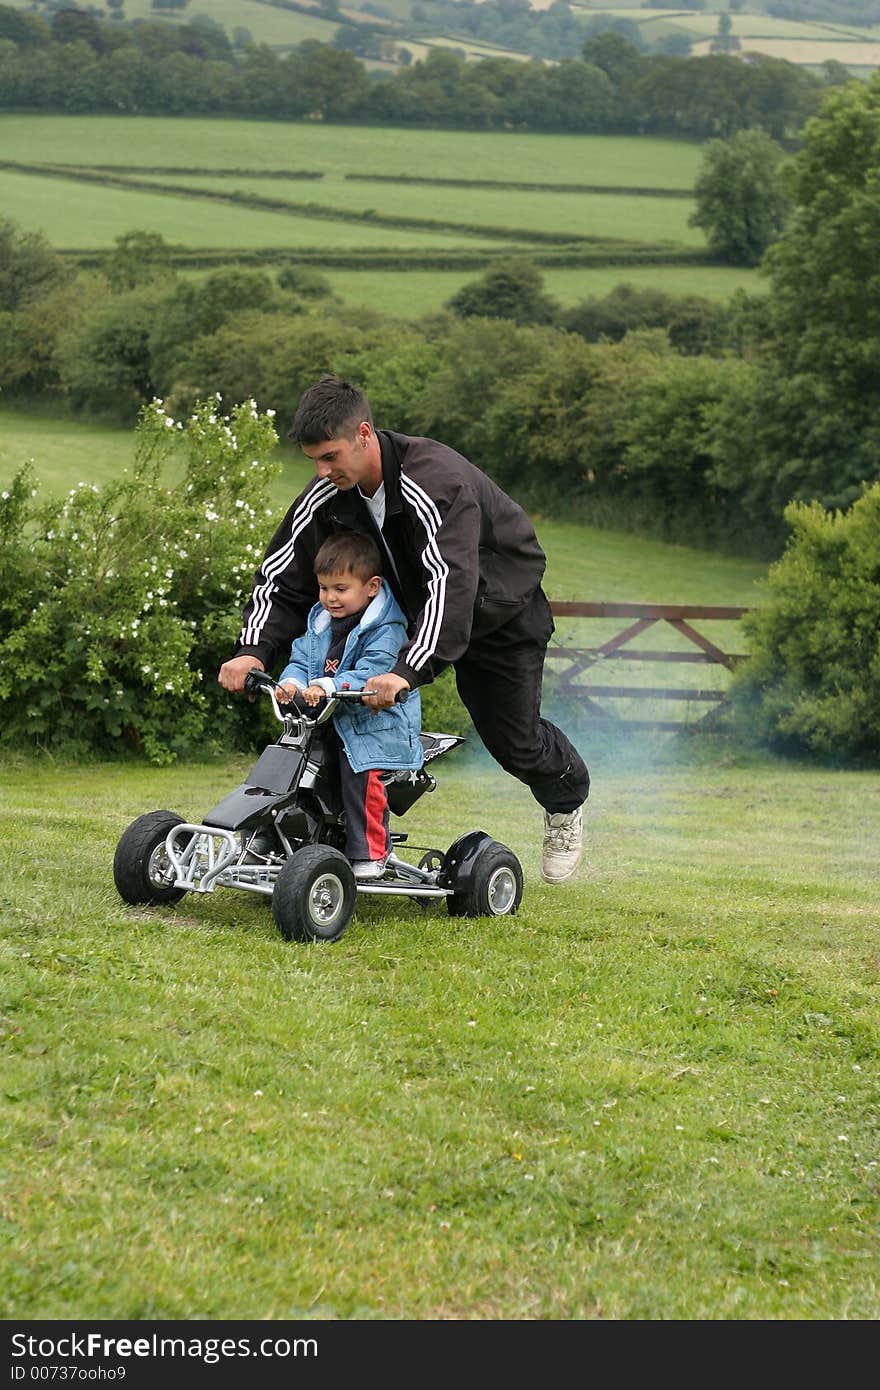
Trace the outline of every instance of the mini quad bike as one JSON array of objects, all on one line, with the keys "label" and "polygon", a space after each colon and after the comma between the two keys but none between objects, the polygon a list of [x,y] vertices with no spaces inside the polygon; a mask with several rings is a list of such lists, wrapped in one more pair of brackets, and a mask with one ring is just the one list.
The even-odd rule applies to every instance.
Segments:
[{"label": "mini quad bike", "polygon": [[[464,917],[513,914],[520,904],[523,887],[522,868],[516,854],[481,830],[467,831],[445,851],[424,848],[416,865],[390,852],[382,878],[358,881],[342,850],[345,837],[335,756],[318,733],[340,701],[363,700],[361,691],[337,691],[316,712],[293,703],[279,703],[277,682],[256,668],[246,677],[246,693],[266,692],[283,729],[277,741],[267,745],[243,782],[214,807],[198,825],[165,809],[141,815],[122,834],[115,853],[113,871],[117,891],[128,904],[169,905],[178,901],[188,892],[209,893],[219,887],[240,889],[270,896],[274,918],[285,940],[334,942],[342,936],[354,914],[358,894],[405,896],[418,901],[445,900],[449,915]],[[391,814],[401,817],[425,792],[435,790],[436,779],[423,767],[420,771],[383,773]],[[464,740],[452,735],[421,733],[426,765]],[[391,831],[392,846],[404,845],[408,834]]]}]

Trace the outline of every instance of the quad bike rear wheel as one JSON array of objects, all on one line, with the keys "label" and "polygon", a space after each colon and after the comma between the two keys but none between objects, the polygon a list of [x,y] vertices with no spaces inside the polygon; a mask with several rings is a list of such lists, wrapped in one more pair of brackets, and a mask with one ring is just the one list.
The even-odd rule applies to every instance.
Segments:
[{"label": "quad bike rear wheel", "polygon": [[350,862],[337,850],[325,844],[311,844],[298,849],[283,865],[275,882],[272,897],[273,916],[285,940],[331,942],[340,939],[354,914],[357,893],[354,875]]},{"label": "quad bike rear wheel", "polygon": [[[469,917],[508,915],[515,913],[521,902],[523,890],[523,875],[521,865],[517,857],[509,848],[497,841],[485,837],[470,859],[469,870],[447,900],[448,913],[452,916]],[[463,837],[462,841],[456,842],[447,853],[447,859],[453,856],[458,846],[471,837]]]},{"label": "quad bike rear wheel", "polygon": [[166,838],[170,830],[184,822],[181,816],[166,810],[158,810],[143,815],[130,824],[118,841],[113,864],[113,872],[116,888],[123,900],[132,905],[168,905],[178,902],[184,895],[186,890],[174,886],[172,868],[165,846]]}]

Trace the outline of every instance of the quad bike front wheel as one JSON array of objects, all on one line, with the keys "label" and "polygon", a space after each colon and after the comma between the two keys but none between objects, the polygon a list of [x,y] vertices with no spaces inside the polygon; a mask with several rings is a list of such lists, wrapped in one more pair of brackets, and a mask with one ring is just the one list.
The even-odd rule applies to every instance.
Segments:
[{"label": "quad bike front wheel", "polygon": [[523,876],[521,864],[516,855],[506,846],[486,836],[469,835],[456,842],[447,853],[447,862],[458,862],[459,866],[447,904],[449,915],[463,917],[506,915],[515,913],[521,902],[523,890]]},{"label": "quad bike front wheel", "polygon": [[336,941],[342,936],[354,914],[357,894],[356,883],[351,865],[342,853],[324,844],[305,845],[283,864],[275,882],[272,897],[273,916],[284,939],[300,941]]},{"label": "quad bike front wheel", "polygon": [[168,905],[178,902],[184,895],[186,890],[174,886],[172,868],[165,846],[165,841],[170,830],[184,822],[182,817],[165,809],[144,814],[130,824],[118,841],[113,864],[114,881],[118,892],[125,902],[134,905]]}]

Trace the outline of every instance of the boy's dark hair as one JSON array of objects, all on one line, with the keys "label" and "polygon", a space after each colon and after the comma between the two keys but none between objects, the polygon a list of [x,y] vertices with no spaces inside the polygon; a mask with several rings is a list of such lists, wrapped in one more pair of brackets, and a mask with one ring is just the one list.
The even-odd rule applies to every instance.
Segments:
[{"label": "boy's dark hair", "polygon": [[368,401],[361,390],[335,374],[327,374],[304,392],[298,405],[288,437],[297,443],[311,445],[342,437],[353,437],[362,420],[372,424],[372,417]]},{"label": "boy's dark hair", "polygon": [[332,575],[350,573],[363,582],[382,573],[381,557],[377,546],[371,538],[364,534],[356,532],[344,532],[332,536],[323,542],[315,557],[314,570],[315,575]]}]

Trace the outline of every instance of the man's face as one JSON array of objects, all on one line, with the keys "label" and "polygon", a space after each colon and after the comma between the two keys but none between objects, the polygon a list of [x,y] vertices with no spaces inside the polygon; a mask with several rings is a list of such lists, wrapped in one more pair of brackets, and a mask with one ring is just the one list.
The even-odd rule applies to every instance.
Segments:
[{"label": "man's face", "polygon": [[304,454],[313,461],[318,479],[329,479],[339,490],[350,490],[369,480],[372,470],[369,452],[366,446],[367,440],[360,431],[353,438],[341,437],[315,444],[305,444],[301,446]]}]

